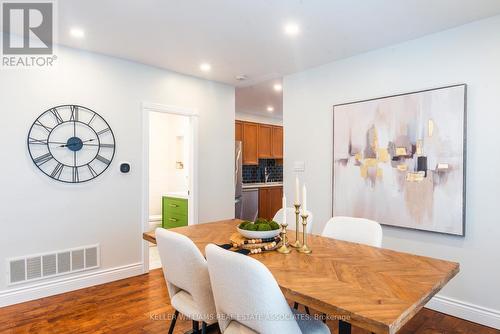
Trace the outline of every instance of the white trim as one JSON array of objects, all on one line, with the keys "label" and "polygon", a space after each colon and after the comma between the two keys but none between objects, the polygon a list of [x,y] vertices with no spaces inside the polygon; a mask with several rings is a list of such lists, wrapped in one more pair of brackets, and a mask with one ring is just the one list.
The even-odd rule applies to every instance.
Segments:
[{"label": "white trim", "polygon": [[500,311],[465,302],[448,297],[436,295],[426,304],[426,307],[433,310],[477,323],[483,325],[498,329],[500,329]]},{"label": "white trim", "polygon": [[[189,117],[191,133],[190,152],[189,151],[190,159],[189,173],[188,220],[189,224],[198,224],[198,127],[199,115],[198,110],[185,108],[181,107],[154,103],[142,102],[142,146],[143,150],[142,161],[142,192],[141,215],[140,219],[141,229],[144,232],[149,231],[149,125],[149,116],[150,112],[158,112],[185,116]],[[148,242],[142,242],[142,263],[143,269],[142,273],[149,273],[149,247]]]},{"label": "white trim", "polygon": [[150,215],[149,218],[149,222],[161,222],[162,220],[162,215]]},{"label": "white trim", "polygon": [[55,295],[80,289],[102,284],[142,274],[142,263],[136,263],[83,274],[75,276],[62,278],[54,281],[40,283],[22,287],[18,287],[6,290],[0,292],[0,307],[11,305],[37,299]]}]

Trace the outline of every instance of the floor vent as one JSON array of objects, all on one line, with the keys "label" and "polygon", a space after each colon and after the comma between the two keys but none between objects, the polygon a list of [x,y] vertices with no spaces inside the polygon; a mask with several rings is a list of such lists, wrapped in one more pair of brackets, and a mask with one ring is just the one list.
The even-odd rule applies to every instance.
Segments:
[{"label": "floor vent", "polygon": [[23,257],[8,259],[8,269],[9,285],[33,281],[62,275],[77,272],[94,269],[100,267],[100,257],[99,259],[100,250],[99,245],[92,245],[72,249],[62,250],[44,254],[30,255]]}]

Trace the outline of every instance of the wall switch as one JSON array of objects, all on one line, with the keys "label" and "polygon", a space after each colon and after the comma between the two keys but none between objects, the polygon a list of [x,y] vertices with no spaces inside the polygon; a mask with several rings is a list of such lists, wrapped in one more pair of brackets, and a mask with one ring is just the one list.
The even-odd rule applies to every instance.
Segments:
[{"label": "wall switch", "polygon": [[294,161],[293,170],[296,172],[304,172],[305,170],[305,162],[303,161]]}]

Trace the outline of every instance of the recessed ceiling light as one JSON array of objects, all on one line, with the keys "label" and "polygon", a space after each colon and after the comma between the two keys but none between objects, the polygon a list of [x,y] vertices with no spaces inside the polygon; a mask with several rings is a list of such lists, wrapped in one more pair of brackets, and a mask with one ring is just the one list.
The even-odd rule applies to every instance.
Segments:
[{"label": "recessed ceiling light", "polygon": [[273,112],[274,111],[274,107],[272,106],[268,106],[267,109],[268,112]]},{"label": "recessed ceiling light", "polygon": [[287,23],[284,27],[284,33],[290,36],[297,36],[300,31],[299,27],[296,23],[290,22],[291,23]]},{"label": "recessed ceiling light", "polygon": [[83,29],[79,28],[73,28],[70,30],[70,34],[74,37],[77,38],[81,38],[85,37],[85,33]]},{"label": "recessed ceiling light", "polygon": [[202,63],[200,66],[200,70],[204,71],[202,72],[207,72],[211,70],[211,65],[207,63]]},{"label": "recessed ceiling light", "polygon": [[280,92],[278,91],[282,91],[282,85],[278,83],[273,85],[274,90]]}]

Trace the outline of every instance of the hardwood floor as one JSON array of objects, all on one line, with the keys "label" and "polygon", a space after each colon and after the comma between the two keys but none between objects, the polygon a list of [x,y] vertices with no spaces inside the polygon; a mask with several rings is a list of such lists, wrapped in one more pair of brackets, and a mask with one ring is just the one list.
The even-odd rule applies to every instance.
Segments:
[{"label": "hardwood floor", "polygon": [[[62,333],[66,334],[73,333],[166,333],[170,322],[169,316],[174,313],[170,305],[166,288],[161,270],[157,269],[148,274],[38,300],[12,306],[0,308],[0,333],[48,333],[53,334]],[[399,333],[404,334],[460,333],[481,334],[500,334],[500,331],[439,313],[423,308]],[[191,322],[184,319],[178,319],[175,333],[183,333],[191,328]],[[337,333],[336,322],[331,321],[327,322],[333,333]],[[353,334],[366,334],[364,330],[353,328]]]}]

